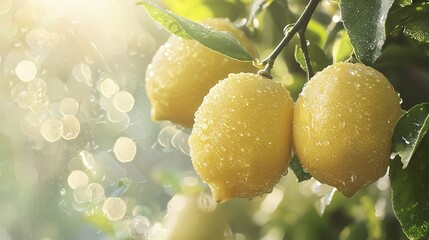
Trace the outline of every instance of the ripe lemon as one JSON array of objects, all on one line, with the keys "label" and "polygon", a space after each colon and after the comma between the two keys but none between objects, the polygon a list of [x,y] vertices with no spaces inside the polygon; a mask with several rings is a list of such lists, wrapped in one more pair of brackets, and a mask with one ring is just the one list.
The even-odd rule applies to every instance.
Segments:
[{"label": "ripe lemon", "polygon": [[214,199],[219,203],[235,197],[250,198],[269,192],[286,171],[291,155],[291,140],[293,105],[293,101],[288,91],[280,84],[256,74],[248,73],[232,74],[212,88],[195,115],[195,123],[189,140],[190,150],[193,166],[202,179],[208,184],[212,191]]},{"label": "ripe lemon", "polygon": [[227,226],[226,217],[221,208],[211,199],[207,198],[205,194],[189,195],[178,194],[173,197],[168,204],[168,212],[164,220],[168,235],[167,240],[219,240],[224,239],[224,235]]},{"label": "ripe lemon", "polygon": [[379,72],[372,68],[362,64],[342,63],[337,63],[326,68],[314,76],[304,88],[296,103],[293,122],[293,133],[294,149],[304,168],[308,170],[315,179],[335,187],[346,196],[350,197],[359,189],[377,180],[385,174],[388,166],[392,134],[396,123],[401,114],[400,104],[401,100],[388,80]]},{"label": "ripe lemon", "polygon": [[[205,47],[195,40],[185,40],[172,35],[165,44],[155,54],[151,63],[148,67],[146,74],[146,91],[152,105],[152,110],[151,114],[153,120],[169,120],[173,122],[189,128],[194,124],[194,114],[211,87],[212,87],[220,80],[228,76],[229,73],[250,72],[255,72],[256,69],[251,62],[241,62],[222,55]],[[248,38],[227,19],[210,19],[202,22],[208,26],[219,31],[227,31],[234,35],[237,39],[250,53],[254,53],[255,51]]]}]

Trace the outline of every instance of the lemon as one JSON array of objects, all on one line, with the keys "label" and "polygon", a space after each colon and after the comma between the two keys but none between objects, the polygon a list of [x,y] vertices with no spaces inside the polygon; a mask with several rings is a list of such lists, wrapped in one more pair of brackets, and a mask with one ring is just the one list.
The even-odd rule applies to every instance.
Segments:
[{"label": "lemon", "polygon": [[286,171],[291,155],[291,140],[293,105],[293,101],[288,91],[280,84],[256,74],[248,73],[232,74],[212,88],[195,114],[195,123],[189,140],[190,150],[193,166],[202,179],[208,184],[212,191],[214,199],[219,202],[238,197],[245,198],[252,198],[271,191],[280,178]]},{"label": "lemon", "polygon": [[224,235],[227,226],[226,217],[223,211],[223,209],[210,199],[203,194],[189,195],[177,194],[168,202],[168,212],[164,220],[168,235],[167,240],[219,240],[224,239]]},{"label": "lemon", "polygon": [[351,197],[359,189],[377,180],[385,174],[388,166],[392,134],[396,123],[401,114],[400,104],[401,100],[388,80],[378,71],[362,64],[342,63],[337,63],[326,68],[314,76],[304,88],[296,103],[293,122],[293,136],[294,150],[304,168],[308,170],[315,179],[335,187],[347,197]]},{"label": "lemon", "polygon": [[[185,40],[172,35],[165,44],[161,46],[154,56],[151,63],[148,67],[146,74],[146,91],[152,105],[152,110],[151,115],[153,120],[157,121],[162,120],[168,120],[188,128],[192,127],[194,120],[194,114],[211,87],[212,87],[220,80],[228,76],[229,73],[250,72],[255,72],[256,69],[251,62],[241,62],[227,57],[205,47],[195,40]],[[210,19],[202,22],[208,26],[219,31],[227,31],[234,35],[237,39],[250,53],[254,53],[255,51],[249,39],[227,19]]]}]

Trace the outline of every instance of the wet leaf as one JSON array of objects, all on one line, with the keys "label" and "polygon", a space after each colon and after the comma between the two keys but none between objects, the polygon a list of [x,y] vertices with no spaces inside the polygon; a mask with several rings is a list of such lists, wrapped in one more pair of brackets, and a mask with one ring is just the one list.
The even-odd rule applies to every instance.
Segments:
[{"label": "wet leaf", "polygon": [[[426,19],[426,24],[429,14],[429,2],[422,2],[424,3],[412,4],[404,7],[398,8],[389,13],[386,23],[386,32],[391,33],[398,29],[411,24],[416,21],[419,22],[418,18]],[[427,30],[427,27],[425,26]]]},{"label": "wet leaf", "polygon": [[371,197],[367,196],[364,196],[360,199],[360,203],[363,211],[362,211],[365,216],[366,221],[365,222],[367,229],[369,237],[368,239],[381,239],[382,232],[382,228],[381,223],[379,219],[376,215],[376,209],[373,207],[377,204],[376,203]]},{"label": "wet leaf", "polygon": [[[328,58],[322,49],[318,46],[314,44],[310,44],[309,46],[308,44],[308,49],[310,57],[310,60],[313,70],[315,73],[322,70],[333,62],[328,59]],[[305,71],[306,71],[306,64],[304,55],[299,45],[298,44],[295,48],[295,58],[298,63],[299,63],[301,68]]]},{"label": "wet leaf", "polygon": [[184,17],[195,21],[210,18],[225,18],[236,19],[240,13],[244,11],[245,5],[242,1],[216,0],[164,0],[163,2],[168,9],[177,14]]},{"label": "wet leaf", "polygon": [[297,156],[295,155],[291,160],[289,167],[293,170],[294,174],[297,176],[298,182],[300,182],[311,179],[313,177],[307,172],[305,172]]},{"label": "wet leaf", "polygon": [[307,27],[305,35],[306,35],[306,39],[310,41],[312,43],[310,44],[315,44],[319,46],[323,46],[325,43],[327,39],[327,34],[326,27],[320,23],[314,20],[310,20],[310,21]]},{"label": "wet leaf", "polygon": [[398,66],[402,66],[406,65],[411,66],[426,66],[425,63],[429,61],[428,57],[422,49],[418,46],[412,43],[408,45],[396,43],[387,45],[384,49],[381,56],[377,60],[374,65],[376,69],[382,67],[395,65]]},{"label": "wet leaf", "polygon": [[97,209],[93,212],[85,216],[86,220],[104,233],[106,234],[110,234],[114,233],[114,230],[111,221],[107,219],[105,215],[100,209]]},{"label": "wet leaf", "polygon": [[425,103],[416,105],[412,108],[401,117],[396,125],[393,136],[392,141],[392,149],[393,153],[392,157],[399,155],[403,164],[403,168],[407,168],[408,165],[415,151],[419,145],[423,138],[427,132],[429,127],[429,103]]},{"label": "wet leaf", "polygon": [[146,2],[138,2],[137,5],[143,5],[151,17],[165,28],[169,32],[179,37],[186,39],[193,39],[199,42],[206,47],[207,47],[228,57],[241,61],[252,61],[253,59],[243,46],[242,47],[238,41],[230,33],[222,31],[217,31],[200,24],[187,19],[155,6]]},{"label": "wet leaf", "polygon": [[409,239],[429,239],[429,174],[427,174],[429,167],[429,138],[427,135],[412,157],[407,168],[403,170],[401,161],[397,158],[391,161],[390,170],[389,174],[391,183],[392,193],[392,200],[393,208],[405,234],[406,234]]},{"label": "wet leaf", "polygon": [[415,18],[411,21],[408,22],[404,24],[404,34],[411,38],[420,42],[429,43],[429,15],[423,15],[425,16],[420,16]]},{"label": "wet leaf", "polygon": [[332,52],[333,60],[336,64],[336,62],[341,62],[347,60],[351,55],[353,51],[353,48],[350,42],[349,38],[347,34],[344,30],[342,30],[338,32],[338,36],[333,45]]},{"label": "wet leaf", "polygon": [[362,62],[368,65],[370,65],[380,56],[382,47],[386,39],[385,26],[385,22],[390,8],[395,0],[363,0],[359,1],[353,0],[342,0],[340,3],[341,16],[344,23],[344,26],[350,38],[350,41],[353,46],[356,57]]},{"label": "wet leaf", "polygon": [[402,6],[406,6],[412,4],[412,0],[395,0],[395,4]]}]

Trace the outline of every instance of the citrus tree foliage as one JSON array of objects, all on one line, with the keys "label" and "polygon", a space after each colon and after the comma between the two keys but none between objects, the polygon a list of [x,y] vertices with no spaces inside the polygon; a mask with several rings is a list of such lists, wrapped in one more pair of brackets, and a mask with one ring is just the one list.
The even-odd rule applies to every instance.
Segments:
[{"label": "citrus tree foliage", "polygon": [[[150,16],[168,30],[179,37],[195,39],[205,46],[232,58],[242,61],[254,60],[231,35],[211,30],[193,21],[211,17],[228,17],[234,20],[247,17],[246,13],[264,4],[265,10],[248,18],[247,24],[241,25],[245,30],[255,26],[257,30],[255,41],[258,45],[262,59],[272,52],[279,64],[264,69],[270,71],[273,67],[273,73],[291,92],[291,96],[297,96],[301,91],[307,71],[316,73],[335,62],[344,61],[360,62],[373,67],[382,72],[390,81],[401,95],[403,100],[402,107],[405,113],[397,123],[392,141],[392,152],[389,171],[393,208],[395,215],[407,237],[411,239],[429,239],[429,179],[427,173],[429,162],[429,138],[426,133],[429,127],[429,105],[425,102],[429,100],[428,88],[429,80],[429,2],[421,0],[343,0],[339,1],[295,0],[253,1],[253,7],[250,1],[207,0],[181,1],[165,0],[165,5],[169,10],[164,9],[145,2],[138,2],[146,8]],[[339,213],[345,222],[339,223],[343,230],[340,235],[341,239],[400,239],[393,230],[380,230],[396,223],[388,213],[382,222],[374,217],[373,209],[377,199],[369,197],[378,195],[369,191],[367,196],[359,199],[365,217],[353,219]],[[304,182],[311,178],[295,156],[290,163],[290,168],[296,175],[298,180]],[[318,4],[317,9],[309,14],[305,6],[310,3]],[[314,231],[325,232],[326,222],[322,222]],[[255,60],[255,63],[266,67],[270,61]],[[313,217],[309,215],[295,221],[311,221]],[[344,200],[342,204],[349,206],[352,212],[356,210]],[[305,27],[298,26],[303,17]],[[281,45],[280,41],[286,37],[286,44]],[[281,47],[280,51],[273,50],[277,46]],[[328,234],[326,238],[333,237]],[[258,26],[254,25],[257,20]]]}]

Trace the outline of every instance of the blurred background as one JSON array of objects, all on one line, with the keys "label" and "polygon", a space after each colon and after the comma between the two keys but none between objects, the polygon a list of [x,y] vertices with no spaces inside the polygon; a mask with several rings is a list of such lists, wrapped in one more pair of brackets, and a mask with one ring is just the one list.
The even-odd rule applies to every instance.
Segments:
[{"label": "blurred background", "polygon": [[[270,194],[250,200],[238,199],[222,204],[216,204],[210,196],[210,192],[192,168],[187,141],[190,131],[166,122],[154,123],[150,118],[150,106],[144,88],[145,71],[153,55],[169,34],[148,17],[143,7],[135,5],[135,0],[0,0],[0,139],[0,239],[80,240],[89,239],[160,239],[205,240],[197,235],[209,232],[215,236],[219,232],[224,239],[248,240],[307,239],[404,239],[399,225],[391,209],[389,183],[386,177],[359,192],[349,200],[333,189],[314,180],[298,183],[292,171],[279,182]],[[245,16],[250,7],[250,1],[215,1],[210,8],[198,1],[183,1],[195,3],[195,8],[181,8],[180,0],[160,2],[177,13],[196,20],[205,17],[229,17],[235,20]],[[279,12],[281,8],[274,4],[261,26],[262,34],[256,40],[262,56],[266,56],[279,40],[284,24],[296,18],[307,1],[288,1],[289,15]],[[295,51],[293,45],[276,64],[275,73],[296,98],[305,80],[305,74],[289,56]],[[327,39],[325,27],[338,18],[336,5],[325,0],[315,16],[321,21],[310,23],[311,41],[321,43]],[[195,234],[195,238],[180,231]]]}]

